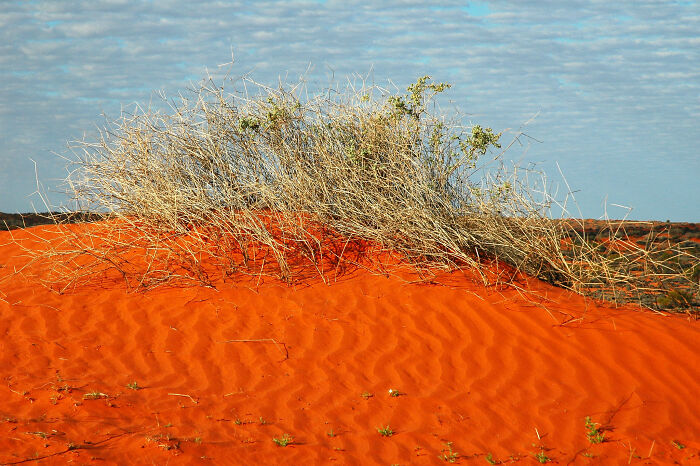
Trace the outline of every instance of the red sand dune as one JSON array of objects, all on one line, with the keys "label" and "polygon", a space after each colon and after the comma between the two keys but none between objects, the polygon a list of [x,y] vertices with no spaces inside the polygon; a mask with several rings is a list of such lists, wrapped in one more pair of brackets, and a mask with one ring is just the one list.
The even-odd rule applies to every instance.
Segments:
[{"label": "red sand dune", "polygon": [[[43,459],[43,463],[151,464],[443,464],[449,441],[461,464],[487,464],[487,460],[535,465],[538,452],[558,464],[700,464],[700,323],[680,316],[665,316],[631,307],[615,309],[540,283],[531,283],[532,292],[525,296],[512,289],[498,290],[480,285],[462,273],[440,274],[436,284],[415,283],[410,273],[382,277],[360,269],[328,285],[316,280],[293,288],[272,280],[211,288],[162,288],[144,293],[127,293],[123,286],[83,287],[59,296],[12,272],[26,261],[6,231],[0,238],[0,465]],[[606,441],[594,445],[586,438],[585,416],[600,424]],[[286,432],[295,440],[283,449],[272,442]],[[377,428],[390,425],[394,436],[380,436]],[[13,231],[15,239],[25,240],[28,231]],[[136,381],[140,390],[126,387]]]}]

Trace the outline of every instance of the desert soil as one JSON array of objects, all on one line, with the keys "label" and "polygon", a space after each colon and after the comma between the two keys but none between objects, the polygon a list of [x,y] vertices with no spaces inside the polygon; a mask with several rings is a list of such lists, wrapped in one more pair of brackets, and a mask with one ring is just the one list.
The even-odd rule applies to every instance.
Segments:
[{"label": "desert soil", "polygon": [[[291,287],[271,279],[246,280],[217,287],[159,288],[146,292],[130,292],[117,282],[78,287],[60,295],[13,271],[27,261],[17,243],[32,247],[32,236],[51,226],[0,233],[0,465],[34,461],[47,464],[441,464],[450,459],[462,464],[512,463],[537,464],[536,455],[558,464],[700,464],[700,323],[684,314],[663,315],[632,306],[616,308],[531,280],[528,292],[486,287],[464,272],[438,275],[426,283],[407,271],[384,277],[359,268],[327,284],[313,279]],[[587,437],[586,417],[596,424],[603,441],[597,444]],[[286,447],[276,445],[285,433],[294,439]],[[377,430],[388,426],[394,435],[384,437]]]}]

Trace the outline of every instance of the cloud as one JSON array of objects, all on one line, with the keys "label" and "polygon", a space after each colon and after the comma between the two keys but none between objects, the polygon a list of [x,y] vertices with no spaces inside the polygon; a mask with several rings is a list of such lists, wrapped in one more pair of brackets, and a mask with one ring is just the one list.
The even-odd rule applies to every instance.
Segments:
[{"label": "cloud", "polygon": [[62,1],[4,1],[0,10],[0,210],[27,210],[34,181],[33,158],[48,186],[63,175],[62,162],[50,153],[63,151],[67,140],[78,138],[102,122],[102,112],[116,118],[122,106],[135,102],[148,103],[155,89],[175,95],[207,72],[220,76],[233,48],[236,59],[233,74],[250,73],[258,81],[273,84],[282,75],[293,81],[306,72],[311,86],[324,87],[332,75],[339,80],[352,73],[371,74],[378,84],[390,79],[401,88],[423,73],[454,84],[448,98],[473,121],[498,129],[516,128],[539,112],[526,131],[544,143],[531,146],[525,155],[519,148],[507,154],[514,159],[538,160],[555,178],[558,161],[578,195],[585,216],[597,217],[602,213],[601,200],[634,205],[633,217],[700,221],[700,214],[691,202],[677,201],[700,197],[695,178],[700,171],[698,116],[700,112],[700,7],[697,2],[617,1],[528,1],[502,0],[463,2],[386,1],[380,8],[369,2],[331,0],[239,2],[217,1]]}]

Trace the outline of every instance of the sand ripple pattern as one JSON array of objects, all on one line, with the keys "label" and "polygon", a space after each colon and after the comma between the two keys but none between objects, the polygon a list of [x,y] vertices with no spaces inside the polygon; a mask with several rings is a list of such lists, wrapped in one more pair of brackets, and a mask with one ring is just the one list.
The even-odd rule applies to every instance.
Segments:
[{"label": "sand ripple pattern", "polygon": [[[535,453],[543,453],[560,464],[697,463],[700,446],[700,359],[700,326],[681,317],[666,317],[632,308],[613,309],[543,285],[528,300],[514,291],[486,289],[456,275],[442,277],[449,287],[408,282],[411,276],[385,278],[360,271],[335,283],[288,287],[271,281],[210,289],[157,289],[146,294],[130,293],[118,287],[79,289],[60,296],[8,272],[21,261],[15,245],[0,246],[0,372],[0,465],[39,456],[49,463],[101,460],[100,464],[150,463],[167,464],[441,464],[440,455],[458,452],[462,463],[484,464],[487,453],[495,460],[531,464]],[[588,415],[601,426],[607,441],[592,446],[585,436],[584,418]],[[286,433],[294,437],[293,443],[282,449],[272,441]],[[383,437],[376,429],[389,425],[394,435]]]}]

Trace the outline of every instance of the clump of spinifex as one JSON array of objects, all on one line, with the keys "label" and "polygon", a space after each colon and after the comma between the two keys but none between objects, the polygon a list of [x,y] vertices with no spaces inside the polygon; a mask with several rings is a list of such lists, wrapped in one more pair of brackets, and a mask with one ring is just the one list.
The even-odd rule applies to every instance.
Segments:
[{"label": "clump of spinifex", "polygon": [[481,272],[484,281],[508,281],[513,274],[489,276],[483,261],[506,263],[512,268],[579,292],[593,284],[626,285],[638,279],[590,244],[570,223],[548,218],[553,199],[544,191],[536,190],[519,168],[507,169],[499,160],[502,134],[478,125],[466,126],[439,113],[433,99],[450,86],[423,76],[401,93],[392,93],[375,86],[350,86],[346,92],[330,92],[308,97],[302,85],[274,88],[257,85],[257,94],[227,93],[222,86],[208,82],[171,106],[169,112],[144,111],[122,117],[103,130],[98,140],[74,143],[75,164],[67,182],[83,211],[103,213],[107,219],[88,228],[68,227],[41,255],[52,255],[54,267],[45,278],[64,287],[108,270],[118,270],[131,286],[150,287],[174,281],[207,284],[242,273],[274,275],[291,282],[310,266],[323,279],[336,272],[353,244],[372,244],[399,255],[415,267],[467,267]]}]

